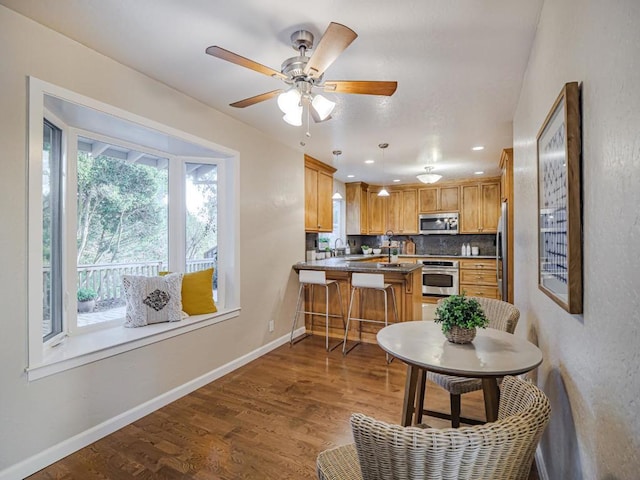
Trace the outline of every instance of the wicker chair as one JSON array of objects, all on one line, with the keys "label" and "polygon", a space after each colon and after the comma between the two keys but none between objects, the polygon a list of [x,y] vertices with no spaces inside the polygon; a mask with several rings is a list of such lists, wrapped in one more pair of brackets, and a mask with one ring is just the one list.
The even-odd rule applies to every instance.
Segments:
[{"label": "wicker chair", "polygon": [[529,475],[536,446],[549,421],[550,407],[548,398],[537,386],[516,377],[504,377],[497,422],[456,429],[442,429],[406,427],[384,423],[361,414],[352,414],[351,421],[355,444],[346,445],[322,452],[317,458],[317,471],[319,480],[402,480],[445,479],[521,479],[526,480]]},{"label": "wicker chair", "polygon": [[[431,372],[427,372],[427,378],[449,392],[450,396],[451,419],[452,427],[456,428],[459,427],[461,418],[461,395],[467,393],[483,389],[481,379],[445,375]],[[519,310],[512,304],[499,300],[480,297],[467,297],[477,300],[489,320],[489,327],[507,332],[513,334],[517,325],[520,315]],[[471,421],[468,419],[464,419],[466,423],[479,423],[476,421]],[[427,411],[428,414],[438,416],[437,412]],[[449,418],[448,415],[443,418]],[[441,299],[438,304],[443,300]]]}]

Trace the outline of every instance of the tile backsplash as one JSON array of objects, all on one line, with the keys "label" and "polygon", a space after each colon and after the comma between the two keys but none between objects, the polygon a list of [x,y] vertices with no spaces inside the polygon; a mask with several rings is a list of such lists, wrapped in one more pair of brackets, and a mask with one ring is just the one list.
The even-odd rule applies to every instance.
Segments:
[{"label": "tile backsplash", "polygon": [[[461,234],[457,235],[394,235],[392,239],[400,241],[405,241],[410,238],[416,243],[416,254],[453,256],[460,254],[462,244],[469,244],[473,247],[478,247],[479,251],[479,255],[495,255],[496,249],[496,238],[494,234],[480,234],[466,235]],[[363,244],[372,247],[378,247],[388,238],[384,236],[350,235],[346,238],[351,248],[351,253],[362,253],[360,248]],[[318,234],[314,233],[307,233],[305,236],[305,250],[313,250],[317,249],[318,243]]]}]

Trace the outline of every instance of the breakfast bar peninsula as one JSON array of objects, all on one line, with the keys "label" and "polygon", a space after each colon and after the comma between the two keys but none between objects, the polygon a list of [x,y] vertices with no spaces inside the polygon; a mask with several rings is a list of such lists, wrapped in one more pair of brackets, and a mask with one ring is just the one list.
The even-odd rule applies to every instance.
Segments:
[{"label": "breakfast bar peninsula", "polygon": [[[384,282],[392,285],[395,295],[399,322],[422,319],[422,287],[421,264],[411,263],[389,263],[386,256],[357,255],[343,257],[333,257],[328,259],[296,263],[293,267],[297,274],[300,270],[318,270],[326,272],[326,280],[336,280],[340,287],[343,311],[346,320],[351,292],[351,279],[353,273],[372,273],[384,275]],[[384,321],[384,299],[382,293],[373,291],[363,293],[362,303],[356,294],[354,300],[353,311],[360,318],[366,318]],[[305,288],[305,311],[324,312],[325,296],[325,288]],[[353,321],[350,327],[349,338],[357,339],[358,335],[358,328],[362,327],[362,341],[376,344],[376,334],[380,329],[380,325]],[[306,332],[325,336],[324,317],[316,316],[312,333],[311,329],[311,315],[305,315]],[[335,316],[330,317],[329,336],[338,339],[344,338],[344,327],[341,319]],[[333,289],[329,298],[329,313],[333,315],[341,315],[340,298]],[[395,322],[392,299],[389,299],[388,323]]]}]

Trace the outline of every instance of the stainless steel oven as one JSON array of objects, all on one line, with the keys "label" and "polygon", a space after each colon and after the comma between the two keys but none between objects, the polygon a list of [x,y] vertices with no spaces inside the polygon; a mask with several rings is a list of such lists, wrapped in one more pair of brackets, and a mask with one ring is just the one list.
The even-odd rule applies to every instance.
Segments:
[{"label": "stainless steel oven", "polygon": [[422,294],[425,296],[431,295],[436,296],[445,296],[454,295],[459,293],[459,261],[454,261],[425,260],[421,262],[423,265],[422,272]]}]

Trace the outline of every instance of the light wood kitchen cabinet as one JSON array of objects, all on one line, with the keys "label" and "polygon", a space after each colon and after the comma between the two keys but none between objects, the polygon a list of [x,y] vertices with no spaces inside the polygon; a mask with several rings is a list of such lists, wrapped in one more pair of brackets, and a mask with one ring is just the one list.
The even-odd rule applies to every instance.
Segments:
[{"label": "light wood kitchen cabinet", "polygon": [[333,186],[333,174],[336,169],[317,160],[305,154],[305,232],[331,232],[333,229],[333,206],[332,202]]},{"label": "light wood kitchen cabinet", "polygon": [[464,292],[469,296],[477,296],[489,298],[499,299],[500,295],[497,286],[496,259],[460,259],[459,271],[460,277],[460,292]]},{"label": "light wood kitchen cabinet", "polygon": [[461,185],[461,194],[462,200],[460,220],[460,233],[496,233],[497,229],[500,212],[500,182],[497,180],[493,181]]},{"label": "light wood kitchen cabinet", "polygon": [[368,234],[368,201],[369,185],[362,182],[355,182],[345,184],[346,200],[346,235],[364,235]]},{"label": "light wood kitchen cabinet", "polygon": [[390,196],[386,199],[387,207],[387,230],[391,230],[396,234],[418,234],[417,209],[417,190],[413,189],[404,189],[396,191],[390,191]]},{"label": "light wood kitchen cabinet", "polygon": [[419,213],[454,212],[459,210],[459,185],[448,186],[428,187],[419,189]]},{"label": "light wood kitchen cabinet", "polygon": [[386,208],[387,204],[386,199],[389,197],[382,197],[378,196],[378,191],[369,191],[368,196],[368,209],[369,213],[368,218],[368,234],[373,235],[380,235],[385,234],[387,221]]}]

